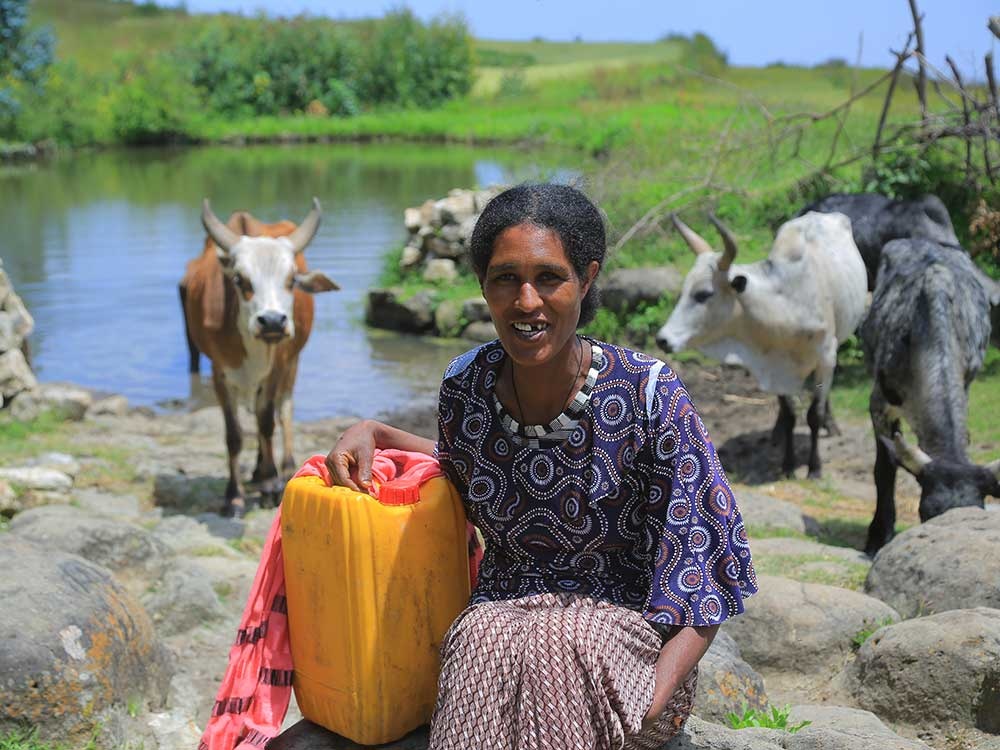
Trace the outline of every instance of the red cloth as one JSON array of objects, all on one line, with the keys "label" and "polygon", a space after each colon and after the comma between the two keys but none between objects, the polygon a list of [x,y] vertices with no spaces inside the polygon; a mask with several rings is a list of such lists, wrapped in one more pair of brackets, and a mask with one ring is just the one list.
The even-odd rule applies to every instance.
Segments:
[{"label": "red cloth", "polygon": [[[288,631],[281,535],[280,507],[267,536],[259,565],[229,657],[229,663],[218,692],[209,721],[198,745],[198,750],[258,750],[279,733],[291,698],[293,669]],[[379,485],[394,480],[410,480],[422,483],[442,473],[437,460],[424,454],[395,450],[376,451],[372,466],[374,485],[371,492],[377,498]],[[323,455],[316,454],[306,461],[294,476],[319,476],[329,485],[332,481]],[[471,581],[474,587],[483,553],[472,525],[468,524]]]}]

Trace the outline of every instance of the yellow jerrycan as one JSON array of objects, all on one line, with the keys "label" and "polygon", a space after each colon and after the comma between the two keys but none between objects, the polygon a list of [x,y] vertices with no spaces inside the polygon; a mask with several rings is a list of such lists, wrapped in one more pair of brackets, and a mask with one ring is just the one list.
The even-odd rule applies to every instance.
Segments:
[{"label": "yellow jerrycan", "polygon": [[408,479],[385,483],[379,489],[379,499],[341,487],[328,487],[321,478],[308,476],[289,480],[282,501],[282,540],[295,697],[304,717],[361,745],[373,745],[394,741],[430,720],[436,699],[440,645],[449,626],[467,604],[470,590],[466,521],[460,499],[453,485],[442,476],[419,485]]}]

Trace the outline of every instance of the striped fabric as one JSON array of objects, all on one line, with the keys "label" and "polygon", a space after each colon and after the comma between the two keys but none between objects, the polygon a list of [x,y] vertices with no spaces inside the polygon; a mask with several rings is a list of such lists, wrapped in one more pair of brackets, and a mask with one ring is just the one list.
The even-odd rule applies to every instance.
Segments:
[{"label": "striped fabric", "polygon": [[442,648],[442,667],[437,705],[431,727],[430,750],[468,750],[475,747],[496,750],[564,750],[571,747],[592,750],[650,750],[658,748],[681,730],[691,710],[697,682],[697,668],[690,673],[651,728],[642,730],[642,721],[653,699],[656,661],[663,643],[660,636],[639,612],[603,601],[573,594],[555,593],[479,604],[466,609],[449,629]]}]

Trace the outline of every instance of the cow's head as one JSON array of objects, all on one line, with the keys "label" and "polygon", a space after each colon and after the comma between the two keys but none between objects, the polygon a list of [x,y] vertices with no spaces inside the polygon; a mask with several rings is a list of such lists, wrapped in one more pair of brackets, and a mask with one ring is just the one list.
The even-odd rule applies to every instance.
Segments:
[{"label": "cow's head", "polygon": [[895,457],[896,462],[912,474],[921,486],[919,511],[922,522],[957,507],[984,507],[984,496],[1000,497],[1000,460],[981,466],[970,462],[935,460],[919,448],[909,445],[899,433],[895,433],[892,444],[884,437],[879,438]]},{"label": "cow's head", "polygon": [[218,258],[225,274],[235,285],[240,309],[239,324],[252,337],[271,343],[277,343],[295,335],[293,307],[295,289],[316,293],[339,289],[338,285],[319,271],[300,272],[296,256],[303,251],[315,235],[320,225],[321,211],[318,199],[313,198],[313,207],[301,224],[290,235],[277,237],[239,235],[219,220],[212,211],[207,197],[203,202],[202,224],[217,247]]},{"label": "cow's head", "polygon": [[732,264],[737,252],[736,242],[726,227],[712,215],[710,219],[722,237],[725,249],[721,253],[714,250],[708,243],[673,214],[671,220],[696,256],[695,264],[686,276],[680,297],[669,319],[656,335],[657,344],[667,352],[673,352],[710,343],[727,335],[729,327],[737,311],[737,295],[743,292],[747,284],[747,275],[732,272]]}]

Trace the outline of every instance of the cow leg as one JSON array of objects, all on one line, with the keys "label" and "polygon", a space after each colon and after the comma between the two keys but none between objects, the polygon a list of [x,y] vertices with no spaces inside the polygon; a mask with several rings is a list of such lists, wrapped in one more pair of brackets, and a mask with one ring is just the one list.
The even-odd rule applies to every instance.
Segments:
[{"label": "cow leg", "polygon": [[823,423],[823,426],[826,431],[828,436],[840,436],[842,433],[834,418],[831,407],[829,396],[829,393],[826,400]]},{"label": "cow leg", "polygon": [[876,380],[870,399],[870,410],[876,446],[876,455],[873,473],[877,496],[875,513],[869,527],[865,550],[866,554],[872,556],[893,538],[896,514],[894,491],[897,468],[896,462],[888,443],[891,435],[900,428],[899,421],[890,416],[887,403]]},{"label": "cow leg", "polygon": [[293,400],[292,394],[297,373],[297,364],[298,358],[296,354],[290,361],[283,377],[277,388],[276,402],[282,434],[283,450],[281,469],[282,476],[286,478],[292,475],[296,468],[294,457]]},{"label": "cow leg", "polygon": [[273,439],[275,424],[275,403],[268,387],[262,387],[257,392],[255,408],[258,430],[258,461],[253,474],[253,481],[259,482],[262,499],[270,502],[273,507],[277,502],[276,495],[280,494],[280,482],[274,462]]},{"label": "cow leg", "polygon": [[808,479],[819,479],[822,475],[821,460],[819,454],[819,431],[823,421],[825,409],[825,399],[818,389],[807,412],[807,423],[810,429],[810,452],[808,462]]},{"label": "cow leg", "polygon": [[820,361],[814,374],[814,390],[813,399],[807,414],[807,420],[810,430],[810,451],[808,463],[808,478],[817,479],[821,477],[822,471],[819,449],[819,429],[826,421],[827,407],[836,363],[837,341],[831,338],[826,342]]},{"label": "cow leg", "polygon": [[221,511],[222,516],[242,517],[245,512],[245,493],[239,475],[239,456],[242,446],[242,432],[238,420],[235,397],[230,391],[220,371],[213,368],[213,385],[224,416],[229,467],[229,478],[225,494],[225,503]]},{"label": "cow leg", "polygon": [[779,415],[775,427],[775,431],[780,426],[783,435],[785,448],[782,466],[782,472],[784,476],[789,478],[793,477],[796,463],[794,449],[794,428],[796,420],[794,401],[788,396],[779,396]]},{"label": "cow leg", "polygon": [[200,353],[193,341],[187,317],[187,307],[186,305],[187,293],[186,287],[182,283],[178,287],[184,323],[184,328],[189,356],[189,373],[197,376],[200,372]]}]

